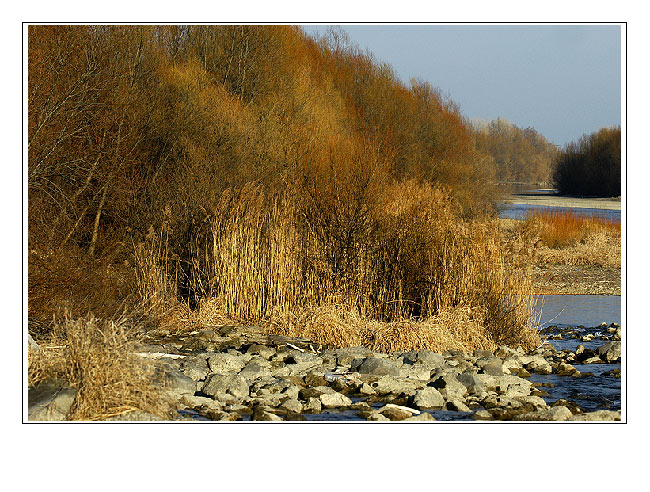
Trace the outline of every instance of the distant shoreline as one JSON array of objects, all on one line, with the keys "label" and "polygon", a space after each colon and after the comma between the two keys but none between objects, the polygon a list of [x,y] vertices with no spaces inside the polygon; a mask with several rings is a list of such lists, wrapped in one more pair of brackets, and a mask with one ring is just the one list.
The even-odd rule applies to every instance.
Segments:
[{"label": "distant shoreline", "polygon": [[620,198],[586,198],[557,195],[550,190],[545,194],[541,189],[540,192],[532,193],[519,193],[509,195],[502,201],[507,204],[520,205],[532,205],[554,207],[583,208],[589,208],[611,210],[621,210],[621,202]]}]

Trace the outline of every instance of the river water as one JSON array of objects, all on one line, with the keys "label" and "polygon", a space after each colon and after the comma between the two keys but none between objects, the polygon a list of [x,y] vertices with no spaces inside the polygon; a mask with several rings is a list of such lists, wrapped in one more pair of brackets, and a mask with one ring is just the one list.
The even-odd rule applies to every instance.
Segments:
[{"label": "river water", "polygon": [[552,207],[539,205],[519,204],[503,204],[500,208],[499,217],[518,220],[523,220],[527,214],[538,211],[553,212],[570,212],[577,215],[594,216],[601,217],[610,220],[621,220],[621,210],[613,210],[592,208],[556,207]]}]

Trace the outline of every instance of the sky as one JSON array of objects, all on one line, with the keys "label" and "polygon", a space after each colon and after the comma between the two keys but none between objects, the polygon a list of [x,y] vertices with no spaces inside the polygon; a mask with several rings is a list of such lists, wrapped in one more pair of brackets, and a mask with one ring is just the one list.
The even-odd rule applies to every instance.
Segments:
[{"label": "sky", "polygon": [[[412,77],[427,81],[458,104],[465,117],[488,121],[501,117],[522,128],[533,127],[553,143],[561,146],[604,127],[621,124],[621,27],[617,25],[371,25],[342,25],[353,43],[373,54],[377,60],[391,65],[400,79],[407,85]],[[324,34],[330,26],[304,25],[307,34]]]}]

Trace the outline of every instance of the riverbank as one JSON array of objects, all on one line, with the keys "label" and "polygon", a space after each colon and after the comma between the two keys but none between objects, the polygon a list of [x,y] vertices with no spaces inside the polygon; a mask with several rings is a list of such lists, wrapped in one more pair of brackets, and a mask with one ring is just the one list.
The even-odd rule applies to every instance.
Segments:
[{"label": "riverbank", "polygon": [[550,265],[536,265],[533,269],[533,280],[535,293],[541,295],[563,294],[568,295],[621,295],[621,268],[584,265]]},{"label": "riverbank", "polygon": [[542,189],[540,190],[524,191],[511,194],[505,197],[503,201],[507,204],[518,205],[530,205],[551,207],[574,208],[585,208],[609,210],[621,210],[621,201],[620,197],[614,198],[602,198],[563,196],[557,195],[554,190],[548,189]]},{"label": "riverbank", "polygon": [[[558,351],[548,343],[530,352],[503,346],[494,351],[477,350],[470,354],[454,350],[438,353],[425,350],[387,353],[375,352],[363,347],[324,348],[308,339],[266,334],[264,329],[253,327],[215,326],[181,336],[168,337],[147,336],[136,349],[138,357],[152,362],[164,379],[171,408],[166,418],[131,408],[106,418],[110,420],[302,421],[317,420],[404,421],[466,420],[563,421],[613,421],[622,419],[620,409],[584,409],[573,400],[552,398],[547,390],[554,385],[531,381],[531,375],[590,380],[597,386],[599,377],[620,378],[620,328],[612,325],[597,336],[603,343],[597,348]],[[30,391],[29,420],[63,420],[73,403],[77,391],[61,382],[47,381]],[[614,369],[598,376],[579,370],[573,364],[610,364]]]},{"label": "riverbank", "polygon": [[498,222],[508,249],[518,260],[521,264],[531,266],[533,278],[533,289],[536,294],[621,295],[621,244],[620,233],[616,234],[611,231],[596,230],[572,244],[550,248],[540,237],[538,227],[533,221],[527,224],[520,220],[501,218]]}]

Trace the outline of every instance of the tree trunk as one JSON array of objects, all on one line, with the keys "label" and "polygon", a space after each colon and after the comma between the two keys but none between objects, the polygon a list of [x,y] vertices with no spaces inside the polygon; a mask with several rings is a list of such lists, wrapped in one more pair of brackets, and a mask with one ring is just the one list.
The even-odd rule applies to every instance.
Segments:
[{"label": "tree trunk", "polygon": [[108,189],[108,183],[104,187],[102,195],[97,211],[94,222],[93,228],[93,232],[91,241],[88,252],[89,256],[93,257],[95,252],[99,226],[101,214],[103,210]]}]

